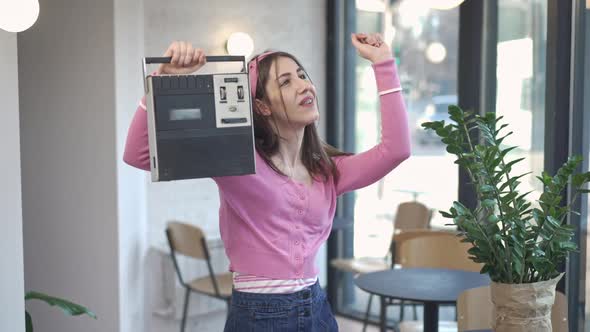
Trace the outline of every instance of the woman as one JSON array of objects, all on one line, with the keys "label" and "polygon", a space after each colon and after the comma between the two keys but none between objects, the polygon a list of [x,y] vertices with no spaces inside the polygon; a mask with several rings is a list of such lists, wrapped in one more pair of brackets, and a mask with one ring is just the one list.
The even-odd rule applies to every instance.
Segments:
[{"label": "woman", "polygon": [[[324,293],[318,283],[318,270],[314,263],[318,249],[328,238],[335,212],[337,196],[371,184],[382,178],[411,155],[406,113],[393,57],[389,46],[383,43],[379,34],[352,34],[352,44],[361,56],[372,62],[380,95],[382,126],[382,141],[370,150],[356,155],[342,153],[320,140],[315,124],[319,117],[316,89],[298,60],[288,53],[269,51],[254,57],[249,62],[249,77],[253,103],[256,153],[256,174],[214,178],[220,193],[220,230],[233,275],[233,289],[230,312],[224,331],[337,331],[338,327]],[[141,101],[129,130],[124,159],[128,164],[149,171],[149,155],[145,101]],[[163,55],[172,57],[171,63],[161,65],[157,71],[161,74],[186,74],[196,71],[205,64],[205,53],[184,42],[173,42]]]}]

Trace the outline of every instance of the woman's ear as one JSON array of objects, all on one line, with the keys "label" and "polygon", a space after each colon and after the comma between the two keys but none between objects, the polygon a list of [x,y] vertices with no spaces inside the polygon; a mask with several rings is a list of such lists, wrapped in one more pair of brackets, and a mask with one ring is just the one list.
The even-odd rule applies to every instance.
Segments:
[{"label": "woman's ear", "polygon": [[272,112],[271,112],[270,108],[266,103],[259,99],[255,99],[254,101],[256,105],[256,110],[257,108],[258,113],[264,116],[270,116]]}]

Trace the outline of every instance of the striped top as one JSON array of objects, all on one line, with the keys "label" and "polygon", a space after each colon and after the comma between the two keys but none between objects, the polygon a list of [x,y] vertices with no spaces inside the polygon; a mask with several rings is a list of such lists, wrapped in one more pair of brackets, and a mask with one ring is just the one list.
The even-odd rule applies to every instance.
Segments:
[{"label": "striped top", "polygon": [[316,283],[317,279],[317,276],[311,278],[289,279],[276,279],[245,274],[241,274],[237,272],[233,272],[233,286],[236,291],[252,293],[265,293],[269,294],[292,293],[299,291]]}]

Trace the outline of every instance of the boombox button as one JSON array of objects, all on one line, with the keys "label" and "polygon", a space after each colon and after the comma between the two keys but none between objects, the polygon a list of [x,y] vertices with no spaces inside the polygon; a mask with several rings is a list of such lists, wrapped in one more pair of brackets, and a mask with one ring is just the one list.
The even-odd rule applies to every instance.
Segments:
[{"label": "boombox button", "polygon": [[229,111],[232,112],[236,112],[237,110],[237,106],[229,106]]},{"label": "boombox button", "polygon": [[241,123],[245,123],[247,122],[247,118],[224,118],[220,121],[224,124],[230,124]]}]

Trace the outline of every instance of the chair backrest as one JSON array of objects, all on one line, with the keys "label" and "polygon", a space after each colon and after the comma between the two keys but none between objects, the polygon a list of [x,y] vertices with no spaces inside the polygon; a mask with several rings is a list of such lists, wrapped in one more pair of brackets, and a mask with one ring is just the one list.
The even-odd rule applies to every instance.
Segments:
[{"label": "chair backrest", "polygon": [[401,247],[404,242],[410,239],[419,237],[436,236],[443,235],[441,236],[446,236],[450,233],[443,231],[437,231],[426,229],[410,229],[406,230],[395,230],[392,241],[392,255],[394,259],[395,264],[400,264],[403,257],[401,253]]},{"label": "chair backrest", "polygon": [[188,287],[184,280],[175,254],[177,253],[197,259],[201,259],[206,261],[212,285],[215,295],[221,297],[219,284],[213,270],[209,254],[205,237],[203,231],[197,226],[175,221],[170,221],[167,226],[166,233],[170,247],[172,251],[172,258],[180,283]]},{"label": "chair backrest", "polygon": [[458,331],[491,329],[492,324],[493,306],[491,299],[489,286],[484,286],[463,291],[459,296],[457,300],[457,319]]},{"label": "chair backrest", "polygon": [[431,213],[430,209],[420,202],[413,201],[411,202],[403,202],[398,205],[396,214],[394,220],[394,229],[398,230],[415,229],[425,229],[429,227],[431,217],[432,213]]},{"label": "chair backrest", "polygon": [[568,319],[568,303],[566,295],[556,290],[554,306],[552,308],[552,316],[551,314],[552,328],[553,332],[568,332],[569,328]]},{"label": "chair backrest", "polygon": [[197,259],[208,259],[208,253],[205,244],[205,239],[203,231],[199,227],[175,221],[170,221],[167,226],[166,232],[171,249],[176,252]]},{"label": "chair backrest", "polygon": [[[458,331],[480,330],[491,329],[492,323],[493,305],[491,301],[490,286],[476,288],[467,290],[461,293],[457,301],[457,319]],[[568,319],[567,298],[562,292],[556,292],[555,299],[551,314],[552,328],[553,332],[568,332]]]},{"label": "chair backrest", "polygon": [[468,250],[473,246],[469,243],[461,242],[461,238],[455,234],[450,232],[441,232],[436,236],[419,236],[408,239],[402,242],[400,247],[399,262],[403,267],[428,268],[440,268],[461,270],[479,272],[484,265],[473,262],[469,257]]}]

